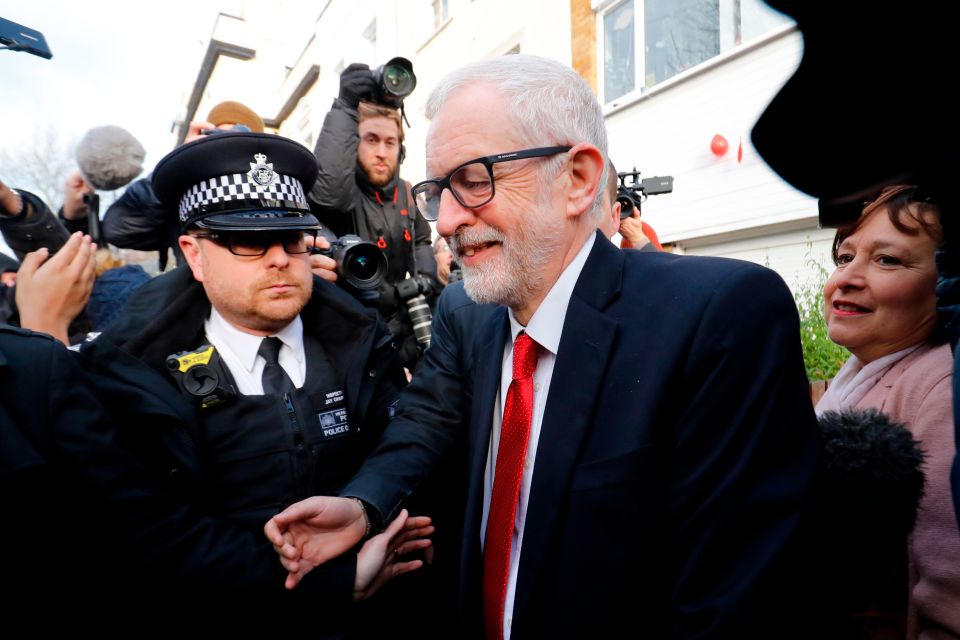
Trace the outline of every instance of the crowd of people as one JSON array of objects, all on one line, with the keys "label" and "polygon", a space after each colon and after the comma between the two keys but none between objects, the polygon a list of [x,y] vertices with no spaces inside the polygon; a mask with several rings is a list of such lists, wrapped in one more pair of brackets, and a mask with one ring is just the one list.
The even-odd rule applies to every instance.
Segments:
[{"label": "crowd of people", "polygon": [[[945,205],[925,183],[884,185],[837,231],[824,299],[830,338],[853,354],[814,409],[803,368],[796,305],[781,278],[766,268],[735,260],[672,255],[636,211],[622,217],[601,107],[587,83],[568,66],[535,56],[513,55],[472,63],[450,73],[433,89],[428,104],[427,179],[412,186],[400,177],[404,129],[397,109],[378,103],[367,65],[348,65],[314,151],[264,129],[262,119],[240,103],[223,103],[104,214],[102,239],[112,245],[173,252],[178,266],[153,278],[109,261],[86,234],[85,176],[71,176],[58,215],[32,194],[0,183],[0,230],[21,261],[4,263],[0,302],[0,489],[19,526],[4,527],[4,579],[18,608],[63,599],[91,613],[108,601],[137,610],[197,613],[237,628],[262,618],[325,637],[614,637],[628,630],[653,638],[960,638],[960,535],[949,482],[954,453],[951,333],[937,314],[937,250],[946,243]],[[342,264],[323,252],[343,235],[355,235],[384,252],[387,273],[371,296],[343,286]],[[421,296],[432,312],[428,348],[424,342],[411,296]]]}]

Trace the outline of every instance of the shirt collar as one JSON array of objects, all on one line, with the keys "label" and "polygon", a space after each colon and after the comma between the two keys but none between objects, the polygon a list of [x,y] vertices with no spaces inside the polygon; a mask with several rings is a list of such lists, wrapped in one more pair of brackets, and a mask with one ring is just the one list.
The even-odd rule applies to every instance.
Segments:
[{"label": "shirt collar", "polygon": [[577,254],[560,275],[525,327],[517,321],[512,309],[508,309],[512,339],[515,340],[520,331],[524,331],[541,346],[556,355],[558,351],[565,318],[570,299],[581,272],[596,239],[596,234],[590,234]]},{"label": "shirt collar", "polygon": [[[210,317],[208,321],[207,332],[213,332],[232,350],[243,366],[249,372],[253,371],[258,353],[263,337],[254,335],[241,331],[229,322],[219,313],[215,307],[211,307]],[[285,327],[273,335],[278,338],[291,349],[298,363],[302,363],[304,358],[302,321],[299,315]]]}]

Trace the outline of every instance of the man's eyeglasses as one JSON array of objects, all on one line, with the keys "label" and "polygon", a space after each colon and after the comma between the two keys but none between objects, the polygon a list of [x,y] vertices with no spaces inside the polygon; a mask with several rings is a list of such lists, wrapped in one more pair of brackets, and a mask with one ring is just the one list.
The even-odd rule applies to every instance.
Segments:
[{"label": "man's eyeglasses", "polygon": [[226,248],[234,255],[246,257],[257,257],[265,255],[269,249],[277,244],[281,244],[285,252],[292,255],[308,253],[311,249],[306,242],[307,237],[315,239],[317,234],[316,230],[297,230],[293,231],[282,231],[260,232],[251,231],[229,232],[223,231],[198,233],[193,237],[208,239]]},{"label": "man's eyeglasses", "polygon": [[423,181],[413,186],[412,192],[418,213],[428,221],[438,220],[441,195],[444,188],[448,188],[456,199],[462,206],[470,208],[480,207],[491,201],[495,194],[495,184],[493,172],[493,164],[514,160],[552,156],[571,150],[570,146],[555,146],[529,149],[477,158],[460,165],[444,178]]}]

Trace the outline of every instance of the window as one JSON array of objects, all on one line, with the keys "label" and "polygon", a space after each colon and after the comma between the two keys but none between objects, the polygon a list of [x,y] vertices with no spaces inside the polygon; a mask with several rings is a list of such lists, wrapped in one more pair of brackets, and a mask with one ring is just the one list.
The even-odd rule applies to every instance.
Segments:
[{"label": "window", "polygon": [[604,102],[610,103],[641,88],[648,88],[788,22],[788,18],[770,9],[759,0],[628,0],[602,3],[594,1],[598,17],[598,32],[601,36],[603,91]]},{"label": "window", "polygon": [[363,32],[362,35],[365,39],[369,41],[372,45],[376,46],[377,38],[377,23],[375,18],[366,28]]},{"label": "window", "polygon": [[635,45],[634,2],[628,1],[619,5],[603,16],[604,70],[604,97],[608,102],[635,90]]},{"label": "window", "polygon": [[434,28],[437,29],[443,25],[448,18],[448,0],[432,0],[434,24]]}]

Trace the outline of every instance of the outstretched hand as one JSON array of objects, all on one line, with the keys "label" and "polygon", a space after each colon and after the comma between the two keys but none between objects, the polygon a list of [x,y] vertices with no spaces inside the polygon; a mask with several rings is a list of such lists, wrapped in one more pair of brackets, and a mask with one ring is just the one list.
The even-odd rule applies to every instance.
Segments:
[{"label": "outstretched hand", "polygon": [[367,599],[392,578],[420,568],[424,564],[421,559],[401,561],[401,557],[416,550],[427,549],[433,544],[427,537],[435,531],[428,516],[409,517],[407,511],[403,510],[384,532],[372,538],[364,544],[358,555],[354,592],[354,602]]},{"label": "outstretched hand", "polygon": [[71,236],[59,251],[51,257],[48,249],[42,248],[25,256],[18,273],[15,298],[22,327],[50,334],[65,344],[69,344],[68,331],[69,324],[83,309],[91,293],[95,277],[96,257],[96,247],[87,236],[77,232]]},{"label": "outstretched hand", "polygon": [[358,544],[364,536],[367,529],[367,521],[363,510],[356,500],[349,498],[317,496],[295,503],[269,520],[264,527],[264,533],[274,546],[288,575],[285,585],[287,589],[293,589],[307,573],[317,566],[340,555]]}]

